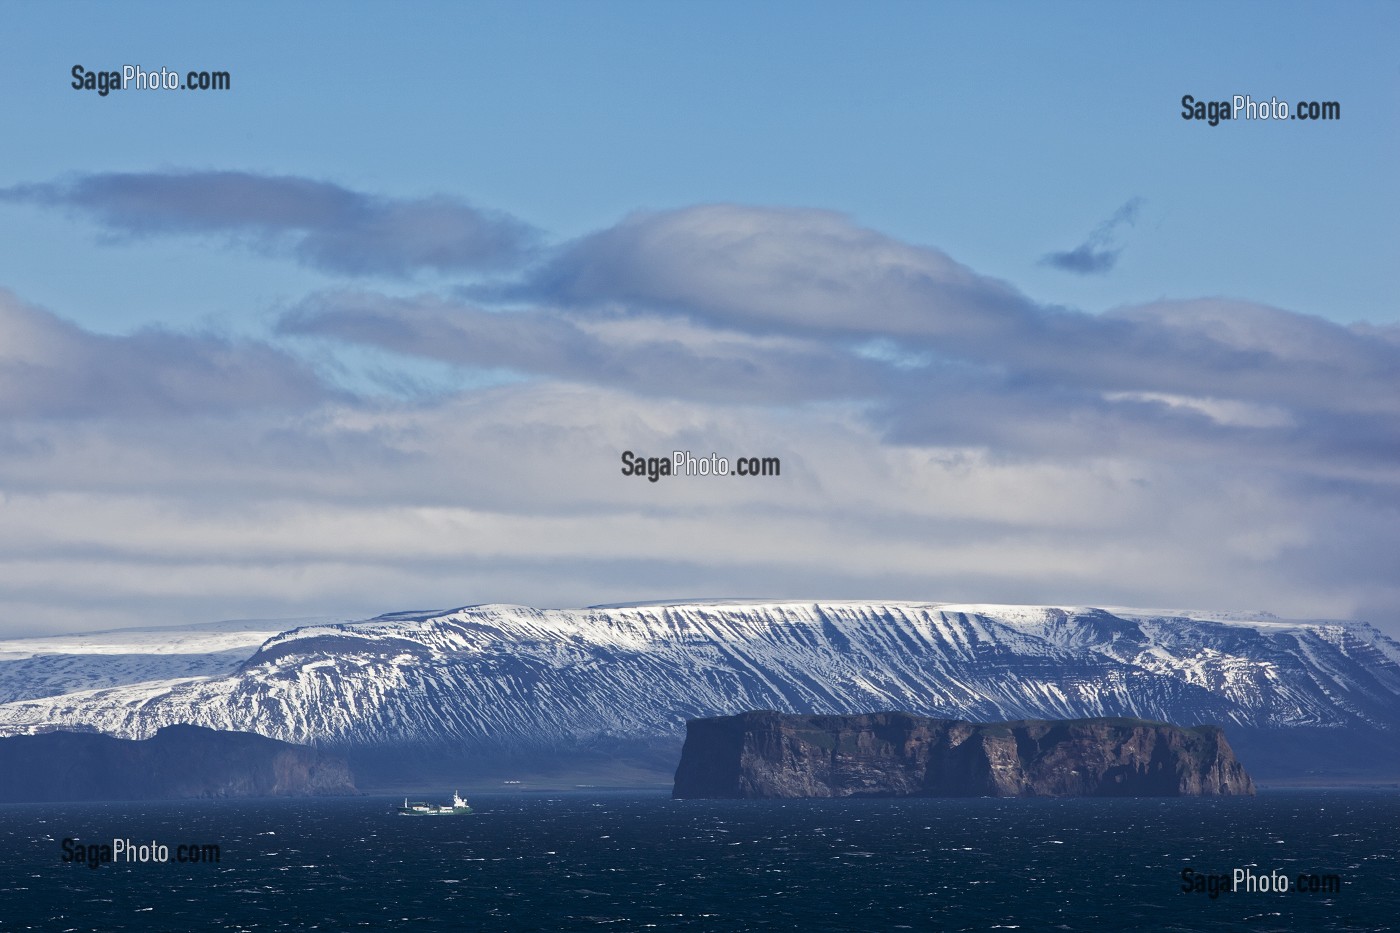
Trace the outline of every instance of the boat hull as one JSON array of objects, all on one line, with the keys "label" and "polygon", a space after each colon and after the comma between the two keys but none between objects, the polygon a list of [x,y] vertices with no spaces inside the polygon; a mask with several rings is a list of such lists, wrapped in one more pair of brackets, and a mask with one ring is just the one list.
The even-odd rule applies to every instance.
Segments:
[{"label": "boat hull", "polygon": [[452,808],[424,811],[400,808],[397,815],[404,816],[454,816],[471,815],[475,811],[469,808]]}]

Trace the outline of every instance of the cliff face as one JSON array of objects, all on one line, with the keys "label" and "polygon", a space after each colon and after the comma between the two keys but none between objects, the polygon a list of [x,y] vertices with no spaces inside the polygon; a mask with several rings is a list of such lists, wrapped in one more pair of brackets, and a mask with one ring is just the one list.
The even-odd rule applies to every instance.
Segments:
[{"label": "cliff face", "polygon": [[1253,795],[1253,783],[1217,726],[1186,728],[1134,719],[1033,720],[985,724],[926,718],[903,713],[822,716],[790,715],[764,711],[690,721],[672,796],[725,798],[884,796],[1005,796],[1009,797]]},{"label": "cliff face", "polygon": [[0,802],[132,800],[231,797],[338,795],[358,793],[343,757],[249,733],[222,732],[188,725],[162,727],[152,739],[136,741],[89,733],[57,732],[0,739]]}]

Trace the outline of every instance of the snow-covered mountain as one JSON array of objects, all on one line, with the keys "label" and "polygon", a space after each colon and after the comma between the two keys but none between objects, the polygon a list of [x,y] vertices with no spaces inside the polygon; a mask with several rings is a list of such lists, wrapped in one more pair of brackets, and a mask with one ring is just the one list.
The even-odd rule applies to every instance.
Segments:
[{"label": "snow-covered mountain", "polygon": [[[501,604],[380,617],[366,622],[308,625],[271,636],[232,665],[237,648],[207,653],[197,665],[137,663],[124,679],[108,664],[102,682],[69,681],[31,653],[23,683],[4,678],[0,733],[81,727],[140,739],[164,725],[184,722],[351,750],[443,749],[463,754],[561,755],[600,744],[652,743],[677,748],[687,718],[765,708],[796,712],[853,712],[893,709],[980,721],[1124,715],[1183,724],[1221,723],[1233,741],[1275,756],[1307,747],[1345,748],[1358,735],[1357,762],[1400,743],[1400,644],[1363,622],[1283,622],[1272,617],[1079,608],[899,603],[706,602],[547,611]],[[23,697],[25,683],[44,687]]]},{"label": "snow-covered mountain", "polygon": [[304,620],[241,620],[217,622],[171,628],[133,628],[57,636],[0,639],[0,704],[17,700],[140,683],[193,680],[231,673],[267,639],[301,623],[329,621],[324,619]]}]

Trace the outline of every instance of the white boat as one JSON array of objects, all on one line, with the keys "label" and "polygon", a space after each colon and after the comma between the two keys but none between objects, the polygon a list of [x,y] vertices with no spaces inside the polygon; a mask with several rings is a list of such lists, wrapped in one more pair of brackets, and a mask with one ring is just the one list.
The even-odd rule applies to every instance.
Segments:
[{"label": "white boat", "polygon": [[406,796],[403,805],[397,811],[400,816],[444,816],[465,815],[474,813],[467,800],[454,791],[451,805],[435,805],[424,802],[410,802]]}]

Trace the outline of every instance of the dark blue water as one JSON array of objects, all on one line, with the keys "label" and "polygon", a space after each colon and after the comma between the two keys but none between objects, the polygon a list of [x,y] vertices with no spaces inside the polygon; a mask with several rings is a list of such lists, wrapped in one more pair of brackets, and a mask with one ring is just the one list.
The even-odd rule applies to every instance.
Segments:
[{"label": "dark blue water", "polygon": [[[407,819],[391,815],[389,799],[123,804],[12,805],[0,808],[0,928],[7,930],[480,930],[484,931],[695,930],[1392,930],[1400,926],[1400,793],[1270,792],[1253,799],[1043,800],[674,801],[658,795],[477,795],[473,817]],[[1338,893],[1234,893],[1217,897],[1181,891],[1181,871],[1188,866],[1198,871],[1336,875],[1342,884]],[[166,844],[171,861],[89,867],[62,862],[64,837],[98,843],[120,838]],[[217,864],[179,864],[174,859],[178,843],[219,845]]]}]

